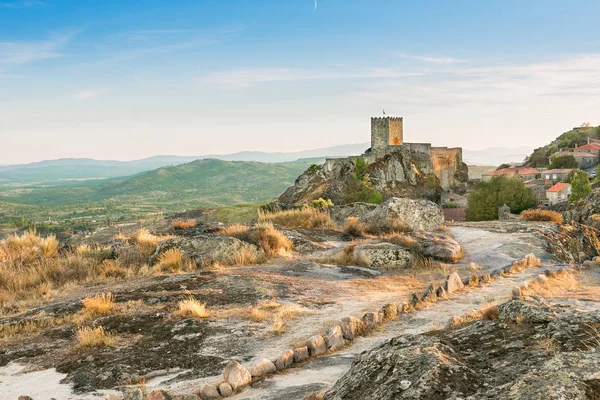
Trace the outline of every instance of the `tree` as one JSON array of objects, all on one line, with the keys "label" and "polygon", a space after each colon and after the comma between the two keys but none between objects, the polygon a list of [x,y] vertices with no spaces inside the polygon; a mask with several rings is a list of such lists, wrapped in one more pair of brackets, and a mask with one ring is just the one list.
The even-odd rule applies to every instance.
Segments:
[{"label": "tree", "polygon": [[548,157],[549,155],[548,149],[545,147],[535,149],[533,153],[527,158],[526,165],[534,168],[539,167],[546,167],[549,163]]},{"label": "tree", "polygon": [[549,169],[564,169],[577,168],[579,165],[577,161],[574,156],[570,155],[566,156],[561,156],[553,157]]},{"label": "tree", "polygon": [[510,168],[510,164],[504,163],[497,167],[496,171],[503,169]]},{"label": "tree", "polygon": [[355,170],[352,176],[352,180],[348,185],[348,192],[344,199],[345,203],[360,202],[364,202],[368,203],[379,204],[383,201],[381,193],[375,189],[374,189],[368,173],[366,171],[367,166],[365,162],[362,158],[357,158],[355,166]]},{"label": "tree", "polygon": [[571,203],[576,201],[582,199],[592,192],[592,188],[589,180],[588,175],[585,171],[580,171],[575,174],[571,183],[571,195],[569,199]]},{"label": "tree", "polygon": [[493,220],[498,218],[498,208],[505,204],[509,206],[512,213],[519,213],[524,210],[533,207],[537,204],[537,200],[533,191],[525,186],[524,182],[520,178],[515,176],[511,177],[504,175],[494,177],[487,182],[481,182],[477,185],[476,189],[469,197],[466,212],[466,216],[468,220]]}]

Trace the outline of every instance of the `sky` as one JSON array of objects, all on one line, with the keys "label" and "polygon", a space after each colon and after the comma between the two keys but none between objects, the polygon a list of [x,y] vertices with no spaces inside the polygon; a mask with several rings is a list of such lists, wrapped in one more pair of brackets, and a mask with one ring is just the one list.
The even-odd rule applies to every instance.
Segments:
[{"label": "sky", "polygon": [[492,147],[542,146],[559,134],[587,121],[600,125],[600,1],[518,0],[204,0],[185,1],[165,0],[126,1],[118,0],[0,0],[0,165],[66,157],[130,160],[156,155],[186,155],[221,154],[247,150],[293,151],[370,141],[370,117],[386,114],[404,117],[404,137],[406,142],[430,142],[437,146],[460,146],[468,150]]}]

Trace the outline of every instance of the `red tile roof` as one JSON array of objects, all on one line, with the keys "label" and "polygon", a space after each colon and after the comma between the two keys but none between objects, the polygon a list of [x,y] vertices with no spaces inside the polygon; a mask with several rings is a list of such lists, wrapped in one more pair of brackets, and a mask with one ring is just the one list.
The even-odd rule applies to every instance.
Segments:
[{"label": "red tile roof", "polygon": [[510,175],[531,175],[541,173],[537,169],[533,168],[523,167],[517,168],[506,168],[498,170],[483,174],[483,176],[489,176]]},{"label": "red tile roof", "polygon": [[572,169],[553,169],[549,170],[543,171],[543,174],[558,174],[569,173],[574,170]]},{"label": "red tile roof", "polygon": [[556,184],[547,190],[547,192],[560,192],[565,189],[570,187],[570,184],[566,183],[558,183]]},{"label": "red tile roof", "polygon": [[600,150],[600,144],[598,143],[588,143],[590,144],[583,145],[575,148],[576,151],[587,150]]}]

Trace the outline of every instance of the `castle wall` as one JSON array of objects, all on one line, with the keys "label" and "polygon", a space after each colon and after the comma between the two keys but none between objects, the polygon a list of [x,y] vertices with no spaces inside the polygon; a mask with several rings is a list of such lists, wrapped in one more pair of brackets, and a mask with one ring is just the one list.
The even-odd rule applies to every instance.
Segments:
[{"label": "castle wall", "polygon": [[403,144],[403,122],[402,118],[392,117],[371,117],[371,149],[374,150],[382,149],[391,145],[395,146]]}]

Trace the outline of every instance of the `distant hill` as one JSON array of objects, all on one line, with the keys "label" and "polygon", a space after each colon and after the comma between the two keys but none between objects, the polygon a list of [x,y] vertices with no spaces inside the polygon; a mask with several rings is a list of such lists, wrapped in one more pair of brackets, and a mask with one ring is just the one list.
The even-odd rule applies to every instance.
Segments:
[{"label": "distant hill", "polygon": [[129,176],[167,166],[175,166],[201,159],[216,159],[228,161],[252,161],[270,163],[279,163],[312,159],[316,162],[327,157],[358,155],[362,153],[370,146],[366,143],[361,144],[352,144],[287,153],[279,152],[274,153],[246,151],[237,153],[217,155],[183,156],[156,156],[144,159],[131,161],[99,160],[84,158],[71,158],[43,161],[27,164],[0,166],[0,183],[49,183],[56,184],[71,180],[87,180],[102,179]]},{"label": "distant hill", "polygon": [[[286,153],[282,152],[269,152],[249,151],[227,154],[215,155],[181,156],[161,155],[133,161],[99,160],[87,158],[69,158],[43,161],[26,164],[0,166],[0,184],[21,183],[33,184],[56,185],[67,183],[72,181],[99,180],[130,176],[163,167],[179,165],[197,160],[208,159],[217,159],[227,161],[251,161],[267,163],[278,163],[311,160],[315,163],[321,163],[325,157],[342,157],[361,154],[370,147],[370,143],[358,143]],[[492,148],[481,150],[463,150],[463,157],[468,164],[475,165],[498,165],[509,162],[522,161],[533,149],[523,147],[515,148]]]},{"label": "distant hill", "polygon": [[275,198],[288,187],[292,185],[296,178],[310,166],[311,161],[280,163],[267,163],[205,159],[175,166],[163,167],[127,178],[115,178],[100,182],[72,182],[68,185],[41,187],[32,187],[27,190],[15,194],[8,191],[3,195],[0,191],[0,200],[16,204],[64,207],[92,203],[113,204],[128,208],[148,211],[182,209],[189,207],[204,207],[261,202]]}]

